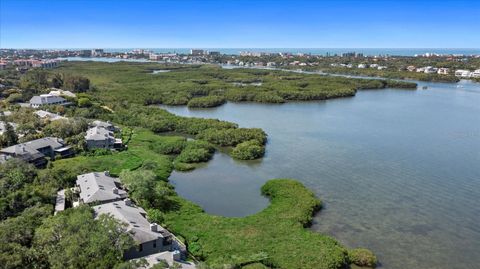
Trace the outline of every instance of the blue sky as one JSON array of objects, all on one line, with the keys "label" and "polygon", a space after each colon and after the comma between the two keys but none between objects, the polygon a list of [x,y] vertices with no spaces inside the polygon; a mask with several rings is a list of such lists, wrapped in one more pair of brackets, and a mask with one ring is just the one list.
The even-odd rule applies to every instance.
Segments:
[{"label": "blue sky", "polygon": [[154,48],[243,48],[247,47],[266,48],[480,48],[480,1],[445,1],[401,0],[325,1],[302,0],[292,1],[233,0],[213,1],[162,1],[92,0],[88,1],[72,0],[61,1],[55,0],[0,0],[0,48],[131,48],[135,47]]}]

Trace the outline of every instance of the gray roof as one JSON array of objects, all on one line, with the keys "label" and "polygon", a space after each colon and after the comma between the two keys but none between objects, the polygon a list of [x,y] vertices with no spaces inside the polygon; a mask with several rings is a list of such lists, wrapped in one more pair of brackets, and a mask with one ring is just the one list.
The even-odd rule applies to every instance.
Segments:
[{"label": "gray roof", "polygon": [[95,127],[88,129],[86,133],[85,139],[88,140],[102,141],[107,140],[112,140],[112,144],[115,140],[115,138],[112,132],[108,130],[103,127]]},{"label": "gray roof", "polygon": [[120,189],[121,185],[120,181],[116,178],[109,176],[108,172],[94,172],[77,176],[76,184],[80,187],[80,197],[84,203],[100,202],[105,201],[119,200],[127,196],[126,190]]},{"label": "gray roof", "polygon": [[37,110],[39,111],[35,111],[34,114],[41,118],[47,118],[52,121],[58,120],[61,119],[66,119],[66,117],[61,116],[57,114],[42,110]]},{"label": "gray roof", "polygon": [[66,99],[62,98],[62,97],[49,94],[43,94],[39,96],[34,96],[29,100],[30,104],[45,105],[58,103],[62,103],[66,102]]},{"label": "gray roof", "polygon": [[108,122],[97,120],[93,121],[90,125],[90,126],[95,127],[103,127],[107,129],[114,128],[114,125],[111,123],[107,121]]},{"label": "gray roof", "polygon": [[152,225],[156,225],[158,232],[151,231],[151,224],[145,219],[146,213],[143,209],[133,204],[127,205],[125,201],[116,201],[118,202],[113,202],[95,206],[93,208],[97,216],[101,214],[109,214],[111,215],[120,221],[128,224],[127,229],[137,243],[143,243],[165,237],[161,234],[167,231],[159,225],[153,224]]},{"label": "gray roof", "polygon": [[42,154],[38,150],[43,148],[50,147],[54,150],[64,147],[64,141],[61,139],[53,137],[45,137],[47,138],[42,138],[19,144],[5,148],[1,149],[0,152],[3,153],[24,158],[26,161],[34,159],[45,156]]}]

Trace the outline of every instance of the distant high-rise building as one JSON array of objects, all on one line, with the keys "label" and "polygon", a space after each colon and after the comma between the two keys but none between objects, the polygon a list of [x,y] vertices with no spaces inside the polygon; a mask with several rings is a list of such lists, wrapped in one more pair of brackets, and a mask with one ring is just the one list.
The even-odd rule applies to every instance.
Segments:
[{"label": "distant high-rise building", "polygon": [[342,53],[342,57],[355,57],[356,53],[354,52],[345,52],[347,53]]},{"label": "distant high-rise building", "polygon": [[191,55],[196,56],[200,56],[205,54],[205,50],[199,49],[191,49],[190,52]]},{"label": "distant high-rise building", "polygon": [[79,56],[86,57],[90,57],[92,54],[92,50],[82,50],[79,52]]},{"label": "distant high-rise building", "polygon": [[99,57],[103,56],[104,52],[104,50],[102,49],[92,49],[91,52],[91,56],[94,57]]}]

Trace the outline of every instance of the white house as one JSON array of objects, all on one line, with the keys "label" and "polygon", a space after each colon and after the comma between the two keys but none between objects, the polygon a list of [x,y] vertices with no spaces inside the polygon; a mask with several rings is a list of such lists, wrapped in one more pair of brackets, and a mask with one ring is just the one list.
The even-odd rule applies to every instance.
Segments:
[{"label": "white house", "polygon": [[455,76],[464,78],[468,78],[472,76],[472,72],[471,72],[468,70],[456,70],[455,72]]},{"label": "white house", "polygon": [[121,139],[115,139],[113,132],[102,127],[94,127],[89,129],[88,128],[85,138],[86,143],[88,148],[91,149],[100,148],[107,149],[120,148],[122,144]]},{"label": "white house", "polygon": [[474,71],[472,75],[472,77],[476,78],[480,78],[480,69],[478,69]]},{"label": "white house", "polygon": [[36,108],[37,108],[44,105],[66,105],[70,103],[65,99],[59,96],[57,96],[49,94],[43,94],[39,96],[34,96],[31,98],[29,102],[31,107]]},{"label": "white house", "polygon": [[449,68],[439,68],[437,72],[437,74],[446,75],[450,74],[449,73]]}]

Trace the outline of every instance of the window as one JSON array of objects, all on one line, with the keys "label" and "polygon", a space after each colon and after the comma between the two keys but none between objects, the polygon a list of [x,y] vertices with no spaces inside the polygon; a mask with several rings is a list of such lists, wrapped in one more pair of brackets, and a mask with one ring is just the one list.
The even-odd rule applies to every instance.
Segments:
[{"label": "window", "polygon": [[143,246],[141,243],[139,246],[139,252],[142,252],[143,250]]},{"label": "window", "polygon": [[153,244],[153,248],[156,248],[157,246],[156,241],[154,241]]}]

